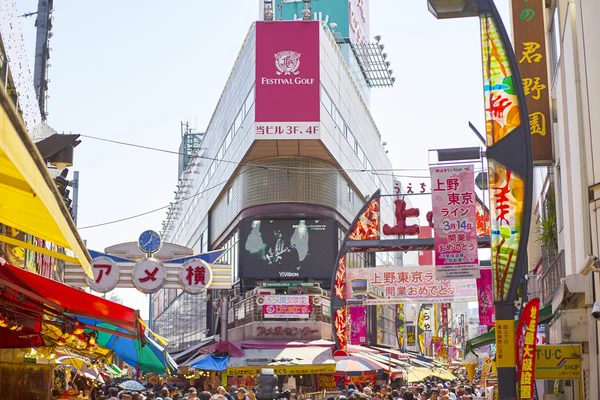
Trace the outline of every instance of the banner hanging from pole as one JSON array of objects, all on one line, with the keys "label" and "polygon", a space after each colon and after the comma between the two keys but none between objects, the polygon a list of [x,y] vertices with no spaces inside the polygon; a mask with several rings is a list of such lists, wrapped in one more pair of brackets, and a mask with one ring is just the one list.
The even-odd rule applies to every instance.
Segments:
[{"label": "banner hanging from pole", "polygon": [[432,206],[434,230],[434,242],[436,273],[437,279],[460,279],[479,278],[479,270],[477,232],[477,218],[474,170],[473,165],[458,165],[454,166],[439,166],[430,168],[432,187]]}]

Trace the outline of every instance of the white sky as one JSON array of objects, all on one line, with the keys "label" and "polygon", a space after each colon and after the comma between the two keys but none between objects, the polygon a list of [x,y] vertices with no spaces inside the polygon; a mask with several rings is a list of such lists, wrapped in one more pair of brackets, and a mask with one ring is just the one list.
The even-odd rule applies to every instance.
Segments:
[{"label": "white sky", "polygon": [[[258,0],[179,0],[175,1],[107,0],[100,2],[62,0],[55,2],[48,105],[50,125],[59,132],[84,134],[177,151],[180,141],[180,121],[188,119],[199,131],[206,128],[251,22],[257,18]],[[468,127],[469,120],[482,132],[484,124],[480,49],[477,18],[437,21],[427,10],[426,0],[371,0],[371,36],[381,34],[397,80],[394,88],[372,90],[372,113],[387,146],[394,168],[423,168],[423,171],[406,171],[406,175],[428,175],[428,150],[434,148],[476,146],[481,144]],[[167,205],[173,199],[177,176],[177,156],[82,138],[82,143],[76,148],[74,169],[80,170],[79,227],[110,221]],[[80,231],[89,248],[101,251],[109,245],[135,240],[144,229],[160,230],[165,211],[161,211],[144,217],[112,225]],[[143,318],[147,317],[147,296],[131,289],[119,291],[128,306],[141,309]],[[35,39],[34,17],[20,21],[33,70]],[[37,0],[19,0],[19,12],[29,12],[37,10]],[[508,24],[508,0],[496,0],[504,21]],[[415,187],[422,180],[407,178]]]}]

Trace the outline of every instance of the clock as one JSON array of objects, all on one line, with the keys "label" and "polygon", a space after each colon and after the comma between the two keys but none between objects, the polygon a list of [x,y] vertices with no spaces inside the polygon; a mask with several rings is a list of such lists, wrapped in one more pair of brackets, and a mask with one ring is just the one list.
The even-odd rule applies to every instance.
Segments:
[{"label": "clock", "polygon": [[145,230],[139,237],[138,241],[138,245],[141,250],[146,253],[156,253],[160,249],[162,244],[160,236],[157,232],[150,230]]}]

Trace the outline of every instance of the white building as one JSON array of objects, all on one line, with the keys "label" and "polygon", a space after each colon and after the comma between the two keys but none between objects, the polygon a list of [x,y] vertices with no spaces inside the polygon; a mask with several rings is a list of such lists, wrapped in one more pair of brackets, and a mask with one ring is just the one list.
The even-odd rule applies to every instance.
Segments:
[{"label": "white building", "polygon": [[[530,270],[536,272],[537,278],[532,286],[545,305],[551,305],[554,316],[547,329],[549,344],[582,343],[583,392],[586,399],[598,399],[600,378],[598,321],[591,316],[594,303],[600,300],[600,282],[598,274],[590,271],[598,263],[593,260],[600,255],[600,217],[597,204],[600,197],[600,108],[600,27],[596,21],[600,16],[600,3],[596,0],[546,0],[546,26],[548,49],[549,87],[552,100],[552,129],[555,165],[537,168],[534,192],[534,218],[529,250]],[[537,234],[542,224],[553,211],[551,193],[555,193],[557,246],[545,245],[543,250]],[[559,385],[559,399],[580,398],[580,382],[574,381],[570,384],[563,381]],[[546,393],[553,393],[552,381],[546,386]]]},{"label": "white building", "polygon": [[[392,174],[376,172],[392,168],[363,93],[371,90],[366,85],[366,75],[360,84],[352,76],[361,73],[356,57],[352,72],[344,56],[354,58],[353,51],[367,51],[348,40],[336,39],[326,24],[313,21],[256,22],[251,25],[213,115],[202,138],[201,149],[192,154],[180,177],[176,199],[163,226],[164,240],[191,248],[197,253],[223,248],[229,249],[224,259],[233,266],[234,280],[242,292],[254,288],[259,281],[278,280],[318,283],[324,289],[329,289],[339,242],[368,197],[380,188],[383,193],[392,193]],[[210,309],[212,302],[203,302],[204,295],[193,296],[174,290],[163,290],[153,296],[153,323],[158,333],[169,338],[173,350],[183,349],[198,342],[217,327],[211,310],[201,312],[207,317],[179,327],[178,308]],[[393,263],[393,258],[376,260],[372,255],[353,254],[347,263],[354,266]],[[267,236],[274,240],[273,234],[282,238],[283,260],[272,253]],[[382,220],[393,220],[392,197],[382,199]],[[283,115],[301,115],[313,109],[314,119],[276,119]],[[297,252],[300,260],[295,259],[291,269],[286,265],[285,256]],[[296,30],[315,37],[310,39],[287,33]],[[272,122],[258,119],[274,110]],[[251,243],[255,238],[260,242],[255,252],[251,254]],[[286,132],[297,135],[292,139],[285,137]],[[310,238],[302,242],[306,228]],[[278,243],[271,246],[277,252]],[[269,32],[261,36],[261,29]],[[262,46],[271,46],[267,52]]]}]

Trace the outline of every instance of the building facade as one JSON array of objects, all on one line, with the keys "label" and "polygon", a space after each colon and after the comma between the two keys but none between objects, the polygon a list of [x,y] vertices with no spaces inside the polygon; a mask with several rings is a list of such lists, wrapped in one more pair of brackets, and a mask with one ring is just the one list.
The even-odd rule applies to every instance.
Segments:
[{"label": "building facade", "polygon": [[600,101],[597,94],[600,89],[600,78],[597,73],[600,63],[600,29],[595,21],[600,15],[600,3],[593,0],[553,0],[544,2],[544,24],[547,46],[546,62],[549,74],[548,84],[542,90],[549,91],[551,108],[551,130],[554,158],[553,165],[537,167],[534,194],[534,215],[529,248],[530,272],[530,296],[539,297],[544,305],[552,307],[553,318],[545,327],[545,340],[552,344],[582,344],[581,371],[581,380],[550,382],[537,386],[547,393],[558,393],[559,398],[599,399],[600,366],[598,356],[598,322],[593,313],[594,304],[600,305],[600,282],[597,270],[597,258],[600,254],[600,239],[598,204],[600,181],[600,162],[596,156],[600,147]]},{"label": "building facade", "polygon": [[[261,314],[264,295],[294,293],[298,283],[305,286],[312,308],[309,325],[294,322],[301,330],[307,327],[310,334],[290,338],[331,338],[328,292],[338,247],[356,214],[370,195],[379,189],[390,194],[393,186],[392,168],[381,140],[381,136],[369,111],[367,78],[355,79],[358,70],[347,59],[353,56],[351,38],[340,38],[326,22],[312,20],[290,21],[274,19],[252,24],[197,152],[192,155],[180,176],[176,198],[163,225],[162,235],[166,241],[192,248],[195,254],[217,249],[228,249],[221,261],[233,266],[234,288],[229,299],[229,328],[231,340],[261,338],[270,325],[276,326],[279,319]],[[219,332],[218,293],[191,295],[172,290],[164,290],[153,295],[153,325],[158,333],[171,340],[172,332],[184,329],[187,336],[171,342],[171,351],[182,350],[200,342],[203,337]],[[181,303],[193,302],[207,316],[196,318],[194,326],[176,328]],[[348,263],[357,267],[394,262],[394,257],[378,259],[374,255],[356,255]],[[388,204],[382,204],[382,219],[393,220],[391,196]]]}]

